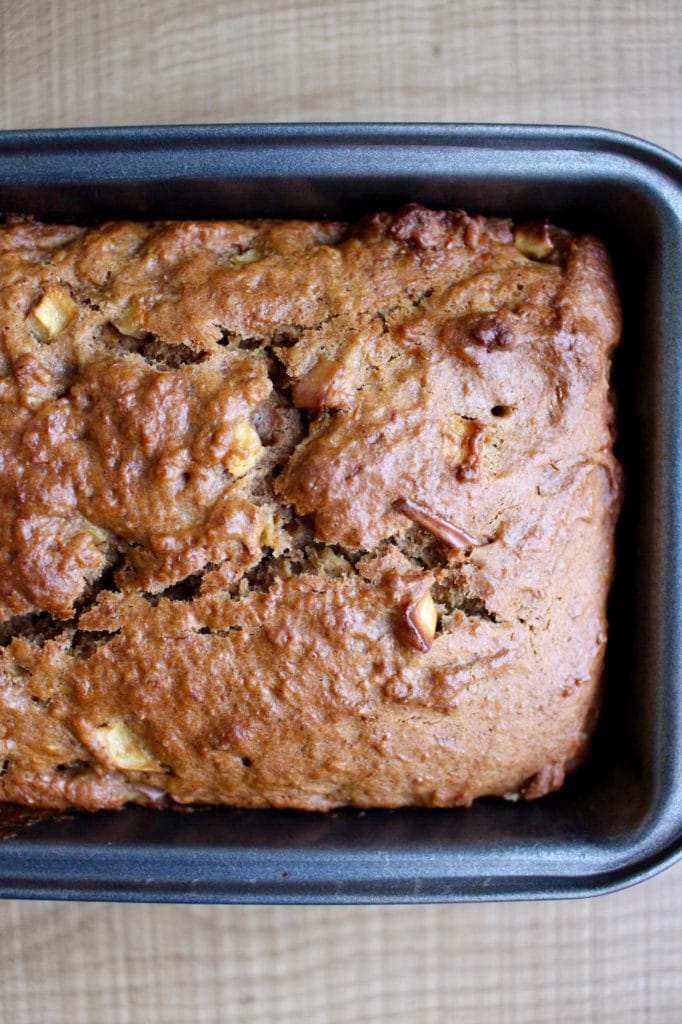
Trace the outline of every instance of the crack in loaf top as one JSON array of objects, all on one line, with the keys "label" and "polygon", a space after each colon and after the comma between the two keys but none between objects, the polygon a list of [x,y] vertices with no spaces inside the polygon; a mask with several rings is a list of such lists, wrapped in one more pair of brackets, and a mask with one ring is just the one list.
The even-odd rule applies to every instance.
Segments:
[{"label": "crack in loaf top", "polygon": [[[517,438],[522,440],[524,502],[550,467],[585,457],[585,437],[609,445],[603,399],[587,407],[582,400],[594,376],[605,372],[608,349],[580,352],[580,317],[616,337],[617,322],[606,323],[608,287],[594,242],[570,243],[564,266],[533,262],[514,247],[509,223],[411,208],[396,216],[378,215],[349,230],[344,225],[303,223],[113,224],[89,231],[21,222],[6,227],[0,237],[3,341],[1,598],[6,615],[41,609],[64,619],[110,562],[112,549],[125,552],[116,580],[125,589],[159,590],[211,564],[236,577],[258,562],[263,548],[286,549],[282,519],[286,509],[313,516],[316,539],[365,550],[403,531],[408,524],[394,503],[400,499],[421,501],[465,530],[493,536],[511,473],[519,486]],[[45,295],[62,291],[73,301],[67,324],[50,338],[31,313]],[[471,432],[486,439],[475,451],[470,481],[457,483],[456,470],[469,460]],[[274,461],[267,447],[288,433],[292,450]],[[566,370],[580,356],[581,376]]]},{"label": "crack in loaf top", "polygon": [[[486,636],[481,665],[541,656],[537,630],[558,598],[554,573],[574,524],[612,521],[618,498],[618,470],[611,454],[610,357],[621,326],[607,253],[598,241],[539,224],[514,230],[511,222],[413,206],[348,224],[294,221],[112,223],[89,229],[11,220],[0,231],[0,610],[15,664],[44,656],[58,675],[64,659],[106,660],[108,648],[129,646],[140,622],[159,643],[172,604],[172,629],[187,637],[209,632],[223,640],[222,652],[287,614],[291,647],[315,619],[298,621],[308,605],[327,609],[332,651],[339,630],[369,630],[376,643],[375,672],[385,700],[440,708],[463,659],[453,661],[448,636],[466,621],[476,635]],[[587,677],[603,643],[603,634],[569,656],[572,676]],[[610,540],[596,567],[599,616],[610,568]],[[338,700],[363,703],[350,683]],[[579,587],[572,599],[576,619],[585,612]]]}]

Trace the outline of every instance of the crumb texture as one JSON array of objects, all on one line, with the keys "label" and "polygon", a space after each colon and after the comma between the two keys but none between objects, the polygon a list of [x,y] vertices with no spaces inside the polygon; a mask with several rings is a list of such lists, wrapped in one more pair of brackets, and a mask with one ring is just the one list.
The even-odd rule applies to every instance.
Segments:
[{"label": "crumb texture", "polygon": [[611,357],[620,335],[620,311],[608,257],[600,241],[557,229],[410,206],[351,224],[295,221],[111,223],[88,229],[11,218],[0,229],[0,800],[47,808],[116,808],[125,804],[214,803],[327,810],[338,806],[467,805],[481,794],[536,797],[557,787],[584,755],[598,704],[621,472],[612,454]]}]

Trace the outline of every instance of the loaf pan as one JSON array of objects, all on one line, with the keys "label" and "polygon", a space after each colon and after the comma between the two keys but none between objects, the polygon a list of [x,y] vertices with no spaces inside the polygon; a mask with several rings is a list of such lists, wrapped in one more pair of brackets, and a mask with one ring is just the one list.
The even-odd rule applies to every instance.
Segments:
[{"label": "loaf pan", "polygon": [[47,818],[0,842],[0,894],[10,897],[215,902],[401,902],[518,899],[599,894],[643,879],[675,860],[682,848],[682,655],[680,605],[682,541],[682,424],[677,397],[682,393],[682,164],[672,156],[637,139],[596,129],[518,126],[356,125],[162,127],[0,133],[0,211],[30,213],[47,220],[90,222],[105,218],[348,217],[410,201],[525,219],[546,215],[561,225],[601,235],[612,252],[624,305],[625,331],[614,374],[619,410],[618,454],[625,467],[628,489],[618,533],[616,577],[611,597],[605,704],[591,757],[560,792],[531,804],[482,799],[469,810],[344,811],[328,815],[216,809],[184,813],[131,808],[121,812]]}]

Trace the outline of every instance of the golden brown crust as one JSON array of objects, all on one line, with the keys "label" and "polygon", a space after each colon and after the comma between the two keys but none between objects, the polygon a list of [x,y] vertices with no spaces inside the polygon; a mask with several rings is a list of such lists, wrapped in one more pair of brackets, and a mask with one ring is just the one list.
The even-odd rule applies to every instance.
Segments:
[{"label": "golden brown crust", "polygon": [[327,809],[336,806],[466,805],[483,794],[537,796],[557,786],[582,753],[598,699],[620,475],[611,451],[610,356],[620,334],[620,312],[608,258],[600,242],[544,226],[513,232],[510,222],[412,206],[349,225],[287,221],[139,224],[115,223],[88,230],[17,221],[0,228],[0,625],[0,799],[44,807],[118,807],[125,803],[194,802]]}]

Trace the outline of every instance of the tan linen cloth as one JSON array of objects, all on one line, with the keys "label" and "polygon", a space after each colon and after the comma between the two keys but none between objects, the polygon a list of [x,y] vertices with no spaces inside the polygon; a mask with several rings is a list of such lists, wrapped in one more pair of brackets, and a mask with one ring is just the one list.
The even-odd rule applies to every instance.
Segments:
[{"label": "tan linen cloth", "polygon": [[[682,6],[679,1],[487,0],[401,2],[240,0],[224,3],[194,2],[0,0],[0,128],[99,124],[271,120],[387,120],[514,121],[597,124],[632,132],[682,153]],[[598,1024],[678,1024],[682,1019],[682,870],[682,865],[628,891],[590,901],[429,907],[176,907],[0,902],[0,1024],[384,1024]]]}]

